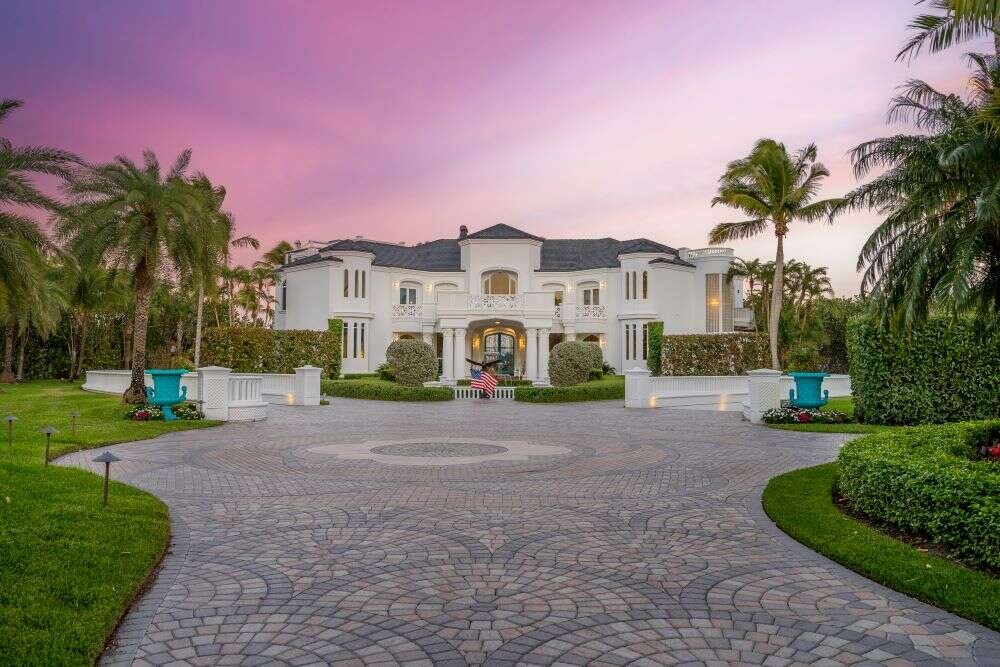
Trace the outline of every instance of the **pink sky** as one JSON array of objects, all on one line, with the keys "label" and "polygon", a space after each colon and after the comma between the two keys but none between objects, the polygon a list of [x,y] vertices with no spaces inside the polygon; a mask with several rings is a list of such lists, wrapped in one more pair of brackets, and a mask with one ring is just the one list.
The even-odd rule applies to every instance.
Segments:
[{"label": "pink sky", "polygon": [[[460,223],[475,229],[501,221],[548,237],[648,237],[674,246],[703,247],[711,225],[740,215],[709,204],[724,164],[745,154],[757,137],[772,136],[794,148],[815,140],[832,175],[823,195],[840,195],[854,185],[847,153],[859,141],[898,130],[884,126],[885,108],[895,86],[908,77],[922,77],[941,87],[963,88],[962,48],[906,64],[893,62],[915,8],[911,0],[578,2],[247,2],[90,2],[6,1],[0,34],[5,64],[1,96],[23,98],[27,105],[0,129],[16,143],[41,143],[68,148],[95,162],[152,147],[165,163],[187,146],[194,150],[194,166],[227,187],[240,232],[256,234],[266,246],[281,239],[324,240],[354,236],[409,242],[456,236]],[[793,229],[785,253],[814,265],[827,265],[838,294],[857,291],[856,253],[878,218],[861,213],[826,224]],[[739,256],[773,258],[772,237],[735,244]]]}]

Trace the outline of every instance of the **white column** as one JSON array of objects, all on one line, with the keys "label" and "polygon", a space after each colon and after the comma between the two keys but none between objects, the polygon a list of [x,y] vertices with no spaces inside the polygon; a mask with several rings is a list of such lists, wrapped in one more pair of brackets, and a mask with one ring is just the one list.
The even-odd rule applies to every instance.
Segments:
[{"label": "white column", "polygon": [[537,338],[538,330],[533,328],[526,329],[526,367],[527,379],[534,381],[538,379],[537,360]]},{"label": "white column", "polygon": [[453,329],[442,329],[443,338],[442,359],[442,368],[441,381],[447,384],[454,384],[454,377],[452,371],[452,366],[454,357],[453,350]]},{"label": "white column", "polygon": [[321,368],[316,367],[309,365],[295,368],[295,386],[293,400],[293,404],[307,406],[315,406],[319,405],[320,399],[320,386]]},{"label": "white column", "polygon": [[763,412],[780,407],[781,398],[779,389],[781,378],[781,372],[773,369],[759,369],[748,371],[748,400],[743,406],[744,417],[754,423],[761,423]]},{"label": "white column", "polygon": [[467,374],[466,369],[465,355],[466,351],[466,328],[456,328],[454,331],[454,376],[456,380],[465,378]]},{"label": "white column", "polygon": [[207,419],[228,420],[229,388],[229,379],[232,369],[221,367],[211,366],[198,369],[200,391],[202,404],[201,408]]},{"label": "white column", "polygon": [[544,328],[539,330],[539,350],[538,354],[539,364],[538,375],[541,382],[548,384],[549,382],[548,364],[549,360],[549,339],[550,329]]},{"label": "white column", "polygon": [[433,327],[428,327],[424,326],[422,332],[422,338],[424,342],[434,347],[434,336]]},{"label": "white column", "polygon": [[648,369],[636,367],[625,371],[625,408],[646,408],[655,407],[655,400],[650,395],[649,381],[650,373]]},{"label": "white column", "polygon": [[575,329],[570,328],[566,328],[564,332],[564,341],[576,341],[576,333]]}]

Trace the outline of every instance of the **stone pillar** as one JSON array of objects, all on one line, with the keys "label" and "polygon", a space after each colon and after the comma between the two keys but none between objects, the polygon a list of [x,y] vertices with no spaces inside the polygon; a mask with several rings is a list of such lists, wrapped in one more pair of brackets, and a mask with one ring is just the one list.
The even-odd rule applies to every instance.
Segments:
[{"label": "stone pillar", "polygon": [[549,358],[549,341],[550,329],[542,327],[539,331],[538,371],[539,381],[547,386],[549,383],[549,374],[548,370]]},{"label": "stone pillar", "polygon": [[530,328],[526,330],[526,369],[527,379],[534,381],[538,380],[537,359],[538,361],[537,342],[537,338],[538,330],[534,328]]},{"label": "stone pillar", "polygon": [[574,328],[567,327],[564,332],[564,341],[576,341],[576,332]]},{"label": "stone pillar", "polygon": [[454,384],[454,377],[452,371],[452,366],[454,358],[453,347],[453,329],[446,328],[442,330],[443,337],[441,381],[446,384]]},{"label": "stone pillar", "polygon": [[644,408],[655,407],[655,401],[650,395],[649,381],[650,373],[649,369],[636,367],[625,371],[625,408]]},{"label": "stone pillar", "polygon": [[229,379],[232,369],[221,367],[211,366],[198,369],[199,384],[202,404],[201,408],[207,419],[228,421],[228,405]]},{"label": "stone pillar", "polygon": [[773,369],[758,369],[748,371],[748,397],[743,406],[743,414],[745,418],[754,423],[760,423],[764,412],[770,409],[780,408],[780,387],[781,372]]},{"label": "stone pillar", "polygon": [[434,347],[434,332],[432,327],[426,326],[422,328],[422,338],[424,342]]},{"label": "stone pillar", "polygon": [[467,329],[463,328],[456,328],[454,331],[454,366],[453,370],[456,381],[460,379],[464,379],[467,375],[465,358],[466,350],[466,335]]},{"label": "stone pillar", "polygon": [[295,386],[293,400],[293,405],[314,406],[319,405],[320,399],[320,378],[322,369],[309,365],[295,368]]}]

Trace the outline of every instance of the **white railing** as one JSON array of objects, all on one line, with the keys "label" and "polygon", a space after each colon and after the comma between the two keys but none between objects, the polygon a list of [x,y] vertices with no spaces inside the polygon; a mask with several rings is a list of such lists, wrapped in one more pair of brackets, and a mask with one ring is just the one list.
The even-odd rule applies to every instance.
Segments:
[{"label": "white railing", "polygon": [[497,312],[515,311],[523,309],[523,301],[520,295],[470,295],[469,300],[469,310],[481,310]]},{"label": "white railing", "polygon": [[421,312],[420,306],[416,304],[393,304],[392,311],[392,318],[416,318],[420,316]]},{"label": "white railing", "polygon": [[[482,399],[482,391],[477,388],[473,388],[469,386],[455,386],[453,389],[455,399]],[[509,386],[499,386],[495,388],[493,398],[495,399],[514,400],[514,395],[515,387]]]},{"label": "white railing", "polygon": [[682,258],[689,259],[707,257],[716,257],[733,256],[733,251],[731,248],[719,247],[708,247],[710,248],[692,249],[688,250],[683,253]]},{"label": "white railing", "polygon": [[602,305],[581,305],[576,305],[576,317],[579,318],[606,319],[606,306]]},{"label": "white railing", "polygon": [[754,314],[753,309],[744,307],[742,308],[733,308],[733,320],[734,324],[744,326],[752,325],[754,321]]},{"label": "white railing", "polygon": [[562,305],[555,305],[553,311],[553,319],[562,320]]},{"label": "white railing", "polygon": [[277,403],[290,404],[294,403],[294,398],[296,391],[296,374],[262,374],[263,379],[262,392],[265,401],[272,403]]}]

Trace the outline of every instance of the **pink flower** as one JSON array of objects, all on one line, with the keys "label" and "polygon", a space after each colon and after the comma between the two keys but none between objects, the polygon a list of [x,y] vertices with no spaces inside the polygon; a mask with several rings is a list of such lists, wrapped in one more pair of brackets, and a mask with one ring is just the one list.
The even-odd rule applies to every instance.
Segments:
[{"label": "pink flower", "polygon": [[796,420],[801,423],[808,423],[812,421],[812,415],[807,412],[799,412],[796,416]]},{"label": "pink flower", "polygon": [[992,447],[987,450],[987,454],[994,459],[1000,460],[1000,442],[998,442]]}]

